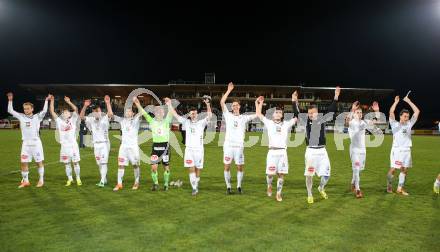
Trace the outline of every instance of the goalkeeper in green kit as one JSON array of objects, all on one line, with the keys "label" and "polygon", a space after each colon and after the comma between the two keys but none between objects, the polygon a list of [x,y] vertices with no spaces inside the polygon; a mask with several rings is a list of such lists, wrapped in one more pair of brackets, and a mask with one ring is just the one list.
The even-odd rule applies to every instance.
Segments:
[{"label": "goalkeeper in green kit", "polygon": [[151,155],[151,175],[153,182],[152,191],[156,191],[159,189],[158,176],[158,164],[162,163],[164,170],[164,190],[167,191],[169,187],[170,167],[169,168],[170,150],[169,143],[170,125],[172,121],[173,116],[169,111],[165,118],[165,113],[164,109],[160,106],[155,106],[154,111],[154,118],[149,115],[142,107],[137,97],[133,97],[133,101],[138,109],[139,112],[143,114],[149,124],[153,139],[153,143]]}]

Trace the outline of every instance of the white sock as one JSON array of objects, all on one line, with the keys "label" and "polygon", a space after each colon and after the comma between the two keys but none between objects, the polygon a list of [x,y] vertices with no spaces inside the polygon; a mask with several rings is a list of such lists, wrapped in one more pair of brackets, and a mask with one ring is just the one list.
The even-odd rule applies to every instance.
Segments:
[{"label": "white sock", "polygon": [[271,176],[267,175],[266,178],[268,188],[270,186],[272,186],[273,178],[273,176]]},{"label": "white sock", "polygon": [[199,176],[198,178],[196,174],[196,186],[197,190],[199,185],[200,179],[200,178]]},{"label": "white sock", "polygon": [[74,169],[76,177],[76,179],[80,179],[80,167],[79,163],[75,163],[77,164],[74,164]]},{"label": "white sock", "polygon": [[38,170],[40,182],[41,181],[45,180],[44,179],[44,167],[39,167]]},{"label": "white sock", "polygon": [[283,185],[284,179],[282,178],[278,178],[277,183],[277,193],[281,193]]},{"label": "white sock", "polygon": [[310,197],[312,197],[312,193],[313,181],[313,177],[311,176],[306,176],[306,186],[309,198]]},{"label": "white sock", "polygon": [[189,177],[191,185],[193,190],[196,190],[197,188],[197,181],[196,174],[194,172],[190,172],[192,173],[189,173]]},{"label": "white sock", "polygon": [[237,188],[241,187],[242,182],[244,174],[244,172],[242,171],[237,171]]},{"label": "white sock", "polygon": [[72,175],[72,168],[70,164],[70,163],[66,164],[65,165],[65,169],[66,175],[68,178],[68,180],[73,180]]},{"label": "white sock", "polygon": [[117,178],[118,184],[122,184],[124,174],[125,170],[126,169],[121,169],[119,168],[118,170],[118,174]]},{"label": "white sock", "polygon": [[438,179],[437,178],[434,184],[436,187],[440,187],[440,180]]},{"label": "white sock", "polygon": [[355,175],[355,170],[353,170],[352,177],[352,179],[351,184],[354,185],[356,180]]},{"label": "white sock", "polygon": [[21,172],[22,176],[24,182],[29,182],[28,175],[29,175],[29,171],[23,171]]},{"label": "white sock", "polygon": [[140,173],[140,169],[141,168],[138,167],[134,168],[134,173],[135,183],[139,183]]},{"label": "white sock", "polygon": [[353,176],[355,177],[355,181],[354,182],[356,190],[360,190],[360,171],[358,169],[354,169],[353,172]]},{"label": "white sock", "polygon": [[231,188],[231,178],[230,171],[224,171],[224,177],[227,188]]},{"label": "white sock", "polygon": [[402,172],[400,172],[399,177],[399,182],[398,186],[401,187],[403,187],[404,186],[406,174]]},{"label": "white sock", "polygon": [[108,167],[107,169],[107,164],[101,164],[100,166],[101,170],[100,168],[101,179],[101,183],[106,183],[107,179],[106,178]]}]

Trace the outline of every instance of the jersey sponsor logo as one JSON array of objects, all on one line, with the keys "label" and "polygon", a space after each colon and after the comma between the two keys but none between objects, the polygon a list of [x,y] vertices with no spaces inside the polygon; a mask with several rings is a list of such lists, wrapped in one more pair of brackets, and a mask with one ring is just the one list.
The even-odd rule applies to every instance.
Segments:
[{"label": "jersey sponsor logo", "polygon": [[186,160],[186,162],[185,160],[186,164],[190,164],[194,161],[190,160]]}]

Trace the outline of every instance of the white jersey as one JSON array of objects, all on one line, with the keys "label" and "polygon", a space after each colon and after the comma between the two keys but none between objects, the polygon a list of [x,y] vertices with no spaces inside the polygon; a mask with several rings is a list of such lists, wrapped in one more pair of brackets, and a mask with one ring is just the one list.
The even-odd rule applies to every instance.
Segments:
[{"label": "white jersey", "polygon": [[31,116],[28,116],[22,113],[17,113],[19,112],[14,111],[12,101],[8,101],[8,113],[9,113],[13,116],[18,119],[20,123],[20,127],[22,135],[22,140],[25,141],[39,140],[39,134],[40,124],[44,117],[47,111],[48,103],[46,100],[42,111],[38,113]]},{"label": "white jersey", "polygon": [[114,116],[114,120],[119,123],[120,123],[122,135],[121,136],[122,139],[121,143],[122,145],[133,146],[137,146],[138,144],[138,135],[140,124],[140,115],[136,115],[132,118],[128,118],[116,116]]},{"label": "white jersey", "polygon": [[203,148],[204,132],[205,127],[207,126],[208,120],[207,118],[199,120],[194,122],[189,119],[182,117],[177,117],[178,120],[186,130],[185,146],[189,148]]},{"label": "white jersey", "polygon": [[348,131],[351,142],[350,148],[357,148],[364,149],[366,148],[365,141],[366,129],[368,125],[364,120],[359,120],[353,119],[349,122],[349,126]]},{"label": "white jersey", "polygon": [[236,147],[243,147],[244,143],[245,134],[246,128],[247,123],[252,120],[256,116],[250,115],[234,115],[226,109],[226,105],[223,109],[223,117],[225,121],[226,125],[225,141],[224,144],[225,146]]},{"label": "white jersey", "polygon": [[78,114],[75,112],[73,112],[70,118],[69,118],[65,120],[59,117],[56,118],[56,127],[58,131],[60,144],[64,146],[71,146],[76,144],[76,134],[78,118]]},{"label": "white jersey", "polygon": [[92,116],[87,116],[85,120],[87,126],[90,131],[91,131],[92,135],[92,139],[94,144],[97,143],[109,142],[108,132],[109,124],[109,119],[107,115],[105,115],[98,119]]},{"label": "white jersey", "polygon": [[276,122],[265,117],[263,117],[262,121],[264,124],[267,130],[269,142],[269,148],[279,148],[286,149],[287,147],[288,134],[289,134],[291,127],[295,124],[296,120],[295,118],[287,121],[280,122]]},{"label": "white jersey", "polygon": [[413,116],[412,117],[407,123],[401,124],[400,122],[390,118],[390,123],[393,135],[393,147],[412,147],[411,132],[413,126],[417,120],[417,118]]}]

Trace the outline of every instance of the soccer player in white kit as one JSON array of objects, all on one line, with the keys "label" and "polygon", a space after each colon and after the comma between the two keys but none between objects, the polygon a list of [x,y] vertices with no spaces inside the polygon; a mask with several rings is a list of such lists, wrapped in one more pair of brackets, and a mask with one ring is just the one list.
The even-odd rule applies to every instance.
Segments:
[{"label": "soccer player in white kit", "polygon": [[181,116],[177,114],[171,103],[171,99],[165,97],[165,102],[168,106],[169,110],[178,121],[184,126],[186,131],[184,161],[184,167],[188,168],[190,183],[192,187],[192,196],[196,196],[198,193],[200,177],[201,170],[203,169],[204,159],[204,130],[212,116],[211,106],[208,98],[203,100],[206,105],[207,109],[207,115],[205,118],[201,119],[198,118],[198,110],[194,107],[189,109],[189,115],[190,119]]},{"label": "soccer player in white kit", "polygon": [[[366,138],[366,128],[372,131],[376,130],[374,127],[374,122],[371,120],[366,120],[362,119],[362,108],[360,107],[360,103],[357,101],[352,104],[351,110],[349,114],[346,118],[346,121],[348,125],[348,131],[351,142],[350,145],[350,156],[352,168],[353,176],[352,174],[351,189],[354,193],[356,198],[362,198],[363,194],[360,188],[360,172],[365,169],[366,153],[365,136]],[[379,118],[379,105],[377,102],[373,102],[372,107],[371,107],[376,114],[375,118]]]},{"label": "soccer player in white kit", "polygon": [[409,105],[414,112],[410,120],[410,112],[406,109],[401,110],[399,122],[395,120],[394,112],[400,99],[399,96],[396,96],[393,104],[390,109],[389,119],[391,128],[393,135],[393,142],[390,157],[391,164],[387,176],[387,193],[393,193],[392,186],[395,169],[400,170],[398,186],[396,192],[401,195],[405,196],[409,195],[404,189],[404,184],[408,169],[408,168],[412,167],[411,146],[412,148],[411,131],[413,126],[416,122],[420,113],[420,111],[414,103],[410,100],[408,96],[404,97],[404,101],[409,104]]},{"label": "soccer player in white kit", "polygon": [[440,194],[440,174],[438,174],[438,176],[434,183],[433,188],[434,193],[436,194]]},{"label": "soccer player in white kit", "polygon": [[113,114],[110,106],[108,113],[109,117],[120,124],[122,134],[121,135],[122,141],[119,149],[118,158],[118,167],[117,184],[112,191],[120,191],[123,187],[123,178],[126,165],[127,167],[130,163],[133,167],[134,171],[134,183],[132,187],[133,190],[137,190],[139,187],[140,173],[140,151],[138,141],[138,134],[140,125],[141,117],[142,113],[134,114],[132,108],[125,109],[124,117],[120,117]]},{"label": "soccer player in white kit", "polygon": [[262,108],[264,100],[264,96],[260,96],[255,102],[256,108],[256,114],[266,127],[269,141],[269,150],[267,154],[266,167],[267,194],[270,198],[272,194],[272,182],[274,174],[278,176],[277,185],[276,201],[282,202],[282,190],[284,179],[284,175],[288,174],[288,170],[287,141],[291,127],[296,123],[297,119],[296,117],[286,121],[282,121],[283,115],[283,110],[280,108],[276,108],[272,115],[272,120],[266,118],[262,113]]},{"label": "soccer player in white kit", "polygon": [[[94,153],[95,157],[100,173],[101,177],[100,181],[96,185],[99,187],[104,187],[107,182],[108,161],[109,157],[110,147],[110,142],[108,134],[109,124],[109,114],[102,114],[101,109],[99,105],[94,105],[92,108],[92,115],[88,116],[85,116],[86,109],[91,105],[91,100],[85,100],[84,105],[80,113],[80,118],[85,120],[87,128],[91,131],[94,148]],[[104,99],[106,103],[107,111],[111,110],[110,97],[106,95]]]},{"label": "soccer player in white kit", "polygon": [[223,147],[224,177],[227,188],[227,194],[232,194],[231,185],[231,180],[230,167],[233,159],[237,167],[237,189],[238,193],[242,194],[242,181],[244,174],[244,142],[246,127],[248,122],[256,118],[256,114],[250,115],[240,115],[240,101],[235,99],[232,103],[232,113],[228,111],[225,103],[229,95],[235,87],[231,81],[228,85],[228,89],[221,99],[220,104],[223,112],[223,116],[226,126],[226,133]]},{"label": "soccer player in white kit", "polygon": [[68,108],[64,108],[60,117],[55,113],[54,106],[54,98],[55,97],[51,96],[50,103],[50,112],[53,118],[56,123],[56,128],[58,132],[59,138],[59,143],[61,144],[60,157],[60,162],[64,163],[66,175],[68,179],[65,186],[69,186],[72,184],[73,180],[71,163],[73,163],[74,169],[76,176],[76,182],[78,186],[81,186],[82,184],[80,177],[80,167],[79,163],[80,159],[80,154],[78,145],[76,140],[77,134],[77,130],[79,125],[79,121],[78,108],[71,102],[69,97],[64,97],[64,101],[69,105],[73,112],[70,112]]},{"label": "soccer player in white kit", "polygon": [[18,113],[13,108],[13,93],[7,93],[8,101],[8,112],[13,116],[19,120],[22,137],[21,160],[21,169],[22,179],[18,188],[21,188],[30,186],[29,177],[29,164],[33,159],[38,165],[39,180],[36,187],[42,187],[44,184],[44,167],[43,163],[44,157],[43,148],[39,134],[40,124],[46,114],[48,106],[48,101],[51,96],[50,94],[46,97],[43,110],[37,114],[33,114],[34,107],[32,103],[27,102],[23,104],[23,109],[24,113]]},{"label": "soccer player in white kit", "polygon": [[[308,116],[306,124],[306,130],[305,134],[307,147],[305,154],[305,170],[304,175],[306,178],[306,185],[308,196],[306,201],[310,204],[314,204],[314,199],[312,194],[313,180],[315,174],[321,178],[320,185],[318,186],[318,190],[324,200],[329,198],[325,191],[325,187],[329,181],[331,169],[329,157],[325,147],[326,145],[326,121],[333,118],[337,108],[337,104],[340,93],[340,87],[336,87],[334,97],[332,102],[328,107],[328,113],[319,119],[318,108],[315,104],[308,107]],[[292,95],[293,108],[295,116],[299,114],[298,100],[297,96]]]}]

